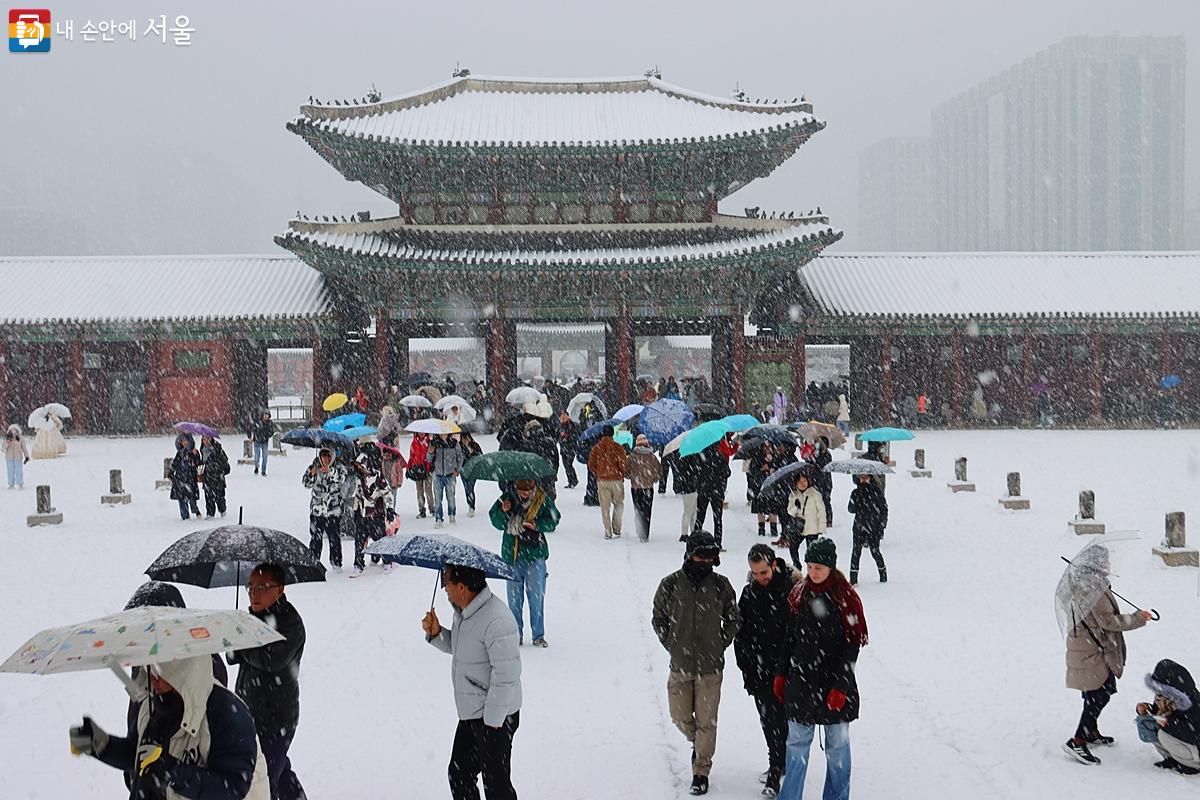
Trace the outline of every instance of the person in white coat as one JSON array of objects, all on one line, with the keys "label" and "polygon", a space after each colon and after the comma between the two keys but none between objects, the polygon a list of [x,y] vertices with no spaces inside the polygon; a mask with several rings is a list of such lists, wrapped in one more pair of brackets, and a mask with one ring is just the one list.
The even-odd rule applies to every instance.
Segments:
[{"label": "person in white coat", "polygon": [[432,608],[421,621],[428,643],[452,655],[452,678],[459,721],[454,741],[448,772],[451,795],[454,800],[479,798],[477,782],[482,772],[486,800],[516,800],[517,795],[511,781],[511,747],[519,722],[521,702],[521,665],[517,627],[513,616],[506,603],[491,593],[482,570],[449,564],[444,568],[443,583],[447,596],[455,610],[451,629],[443,626]]},{"label": "person in white coat", "polygon": [[838,400],[837,426],[845,436],[849,437],[850,431],[850,410],[848,400],[844,393],[839,393]]},{"label": "person in white coat", "polygon": [[793,521],[787,538],[794,568],[800,569],[800,548],[820,536],[824,536],[827,528],[827,518],[825,502],[820,492],[812,485],[808,474],[801,473],[796,478],[787,502],[787,512]]}]

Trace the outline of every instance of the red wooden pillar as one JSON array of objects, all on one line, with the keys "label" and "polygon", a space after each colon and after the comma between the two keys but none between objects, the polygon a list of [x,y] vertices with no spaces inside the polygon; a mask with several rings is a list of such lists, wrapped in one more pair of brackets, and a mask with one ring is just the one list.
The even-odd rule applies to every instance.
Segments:
[{"label": "red wooden pillar", "polygon": [[83,343],[81,339],[75,339],[70,341],[68,364],[70,372],[68,377],[69,405],[74,415],[72,422],[74,432],[81,433],[86,431],[85,412],[84,365]]},{"label": "red wooden pillar", "polygon": [[963,342],[961,330],[955,330],[953,338],[952,399],[952,417],[955,422],[961,421],[963,414]]},{"label": "red wooden pillar", "polygon": [[621,400],[621,404],[629,403],[632,393],[634,367],[633,363],[634,353],[634,346],[629,315],[626,307],[623,303],[620,310],[620,315],[616,321],[617,326],[616,335],[617,359],[617,397]]},{"label": "red wooden pillar", "polygon": [[390,320],[387,310],[379,309],[376,314],[376,333],[374,345],[374,371],[375,380],[373,386],[369,390],[372,396],[372,402],[377,408],[385,404],[390,383]]},{"label": "red wooden pillar", "polygon": [[793,335],[789,357],[791,372],[791,380],[789,402],[790,407],[795,408],[799,406],[806,389],[806,337],[804,333]]},{"label": "red wooden pillar", "polygon": [[1102,338],[1100,332],[1092,332],[1091,337],[1091,353],[1092,357],[1091,374],[1092,414],[1094,423],[1103,422],[1103,387]]},{"label": "red wooden pillar", "polygon": [[486,340],[487,381],[494,414],[494,423],[497,427],[503,422],[505,414],[505,397],[510,388],[507,382],[507,371],[505,367],[505,358],[507,353],[505,320],[500,316],[500,308],[497,303],[495,314],[488,321]]},{"label": "red wooden pillar", "polygon": [[1034,382],[1033,365],[1034,338],[1031,329],[1027,327],[1024,332],[1023,343],[1023,356],[1022,371],[1023,391],[1021,405],[1024,421],[1031,422],[1033,418],[1033,395],[1029,388]]},{"label": "red wooden pillar", "polygon": [[745,381],[746,369],[746,346],[744,324],[740,305],[734,305],[734,315],[731,321],[732,328],[731,365],[731,387],[733,412],[740,413],[746,411]]},{"label": "red wooden pillar", "polygon": [[890,332],[882,336],[881,351],[881,417],[884,422],[892,422],[893,391],[892,382],[892,336]]}]

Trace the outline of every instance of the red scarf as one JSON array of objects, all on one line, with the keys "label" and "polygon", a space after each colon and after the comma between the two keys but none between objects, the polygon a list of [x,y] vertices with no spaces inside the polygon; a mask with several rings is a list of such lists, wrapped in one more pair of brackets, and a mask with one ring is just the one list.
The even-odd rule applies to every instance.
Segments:
[{"label": "red scarf", "polygon": [[862,647],[868,645],[868,632],[865,616],[859,595],[841,572],[834,569],[827,580],[820,584],[815,584],[807,577],[794,586],[788,597],[789,609],[796,615],[813,594],[828,593],[839,610],[842,620],[847,642],[852,645]]}]

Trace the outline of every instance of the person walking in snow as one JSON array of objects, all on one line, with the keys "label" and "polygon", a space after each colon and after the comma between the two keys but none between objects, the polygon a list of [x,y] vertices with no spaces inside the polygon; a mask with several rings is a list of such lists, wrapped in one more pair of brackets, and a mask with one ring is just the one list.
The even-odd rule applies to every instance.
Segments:
[{"label": "person walking in snow", "polygon": [[793,483],[793,489],[788,498],[787,513],[791,519],[788,540],[793,566],[800,570],[800,547],[825,534],[827,527],[825,505],[820,493],[812,486],[810,477],[806,472],[797,474]]},{"label": "person walking in snow", "polygon": [[752,449],[751,454],[746,460],[747,499],[752,511],[757,517],[757,536],[766,536],[766,525],[769,520],[771,537],[778,538],[779,533],[777,514],[768,512],[759,496],[763,482],[779,467],[774,457],[774,446],[768,441],[762,440],[760,444]]},{"label": "person walking in snow", "polygon": [[[1139,610],[1129,614],[1121,614],[1115,597],[1107,587],[1105,578],[1106,589],[1093,607],[1084,617],[1073,624],[1066,637],[1066,686],[1082,692],[1083,708],[1074,737],[1064,742],[1063,749],[1067,754],[1084,764],[1097,766],[1102,762],[1089,750],[1089,745],[1112,745],[1113,738],[1099,733],[1098,717],[1116,691],[1116,682],[1123,673],[1127,654],[1123,632],[1143,627],[1152,617],[1151,612]],[[1098,546],[1087,551],[1099,550],[1097,566],[1107,575],[1109,566],[1106,547]]]},{"label": "person walking in snow", "polygon": [[868,548],[877,566],[880,584],[888,581],[886,567],[880,548],[880,544],[888,522],[888,505],[884,493],[872,479],[870,475],[862,474],[852,477],[856,484],[851,494],[848,505],[848,512],[855,516],[852,529],[853,547],[850,562],[849,579],[852,586],[858,582],[860,558],[863,547]]},{"label": "person walking in snow", "polygon": [[565,411],[560,414],[560,450],[562,466],[567,480],[567,489],[575,488],[578,484],[578,477],[573,463],[575,458],[580,426]]},{"label": "person walking in snow", "polygon": [[218,513],[225,518],[227,508],[226,499],[227,477],[230,471],[229,459],[218,439],[202,435],[201,442],[199,471],[203,478],[206,517],[211,519]]},{"label": "person walking in snow", "polygon": [[652,623],[656,635],[670,656],[670,673],[667,686],[669,708],[672,721],[693,746],[691,795],[707,795],[716,744],[718,710],[724,665],[724,653],[736,636],[741,622],[735,591],[727,578],[713,571],[720,559],[720,549],[714,537],[706,531],[696,531],[689,538],[682,568],[664,577],[657,588],[653,602]]},{"label": "person walking in snow", "polygon": [[30,460],[30,455],[19,425],[12,424],[7,427],[5,436],[4,449],[8,487],[10,489],[23,489],[23,466]]},{"label": "person walking in snow", "polygon": [[652,449],[646,436],[639,434],[633,451],[629,454],[627,462],[627,473],[630,483],[631,496],[635,512],[636,529],[640,541],[645,542],[649,541],[651,518],[654,500],[654,489],[660,478],[662,465]]},{"label": "person walking in snow", "polygon": [[517,794],[511,782],[511,753],[514,736],[519,726],[522,701],[519,637],[512,613],[490,590],[482,570],[447,563],[443,570],[443,587],[454,610],[453,627],[443,627],[432,608],[420,622],[427,642],[453,657],[451,667],[458,722],[448,772],[452,800],[479,800],[478,779],[482,772],[486,800],[516,800]]},{"label": "person walking in snow", "polygon": [[337,460],[332,449],[321,447],[316,458],[303,475],[302,484],[311,491],[310,506],[310,551],[316,560],[320,561],[323,539],[329,539],[329,562],[335,574],[342,571],[341,520],[344,508],[343,488],[349,476],[348,468]]},{"label": "person walking in snow", "polygon": [[788,401],[787,395],[781,386],[777,385],[772,400],[773,411],[772,422],[779,424],[786,424],[787,419]]},{"label": "person walking in snow", "polygon": [[697,504],[694,531],[701,530],[705,524],[707,512],[711,508],[713,520],[713,535],[718,549],[723,551],[723,507],[730,471],[726,457],[720,451],[720,442],[716,442],[693,456],[696,476]]},{"label": "person walking in snow", "polygon": [[592,447],[588,457],[588,470],[596,479],[604,536],[606,540],[621,536],[624,499],[624,479],[626,474],[628,455],[623,447],[614,440],[614,428],[610,425],[604,425],[599,440]]},{"label": "person walking in snow", "polygon": [[252,427],[251,434],[253,445],[254,473],[266,476],[267,472],[267,462],[271,440],[277,430],[268,411],[263,411],[259,419]]},{"label": "person walking in snow", "polygon": [[[463,454],[458,441],[445,434],[440,434],[433,437],[430,452],[430,459],[434,492],[434,528],[441,528],[446,517],[452,525],[456,523],[456,484],[463,462]],[[443,496],[446,502],[445,513],[443,509]]]},{"label": "person walking in snow", "polygon": [[[462,431],[459,442],[463,460],[462,464],[464,469],[467,463],[472,459],[482,454],[482,448],[470,432]],[[468,517],[474,517],[476,512],[476,499],[475,490],[476,480],[468,479],[460,474],[461,479],[464,490],[464,495],[468,505]]]},{"label": "person walking in snow", "polygon": [[835,542],[823,537],[810,541],[805,553],[807,576],[792,589],[787,600],[791,615],[773,686],[776,698],[784,705],[788,723],[784,776],[778,796],[784,800],[801,800],[816,726],[823,726],[826,772],[823,800],[849,800],[852,759],[848,724],[858,718],[861,704],[854,671],[860,649],[868,644],[868,630],[860,597],[837,567]]},{"label": "person walking in snow", "polygon": [[434,507],[434,500],[432,487],[433,479],[430,471],[432,455],[430,451],[430,435],[422,433],[416,433],[411,442],[406,476],[413,482],[416,492],[418,504],[418,519],[425,518],[427,514],[427,507],[431,512]]},{"label": "person walking in snow", "polygon": [[[360,577],[365,568],[364,550],[368,539],[377,541],[385,535],[386,527],[394,513],[391,503],[391,491],[382,473],[382,462],[379,449],[372,443],[362,447],[353,464],[355,483],[354,543],[355,547],[354,568],[351,577]],[[380,557],[372,555],[372,563],[379,563]],[[389,562],[384,567],[384,572],[389,572],[392,566]]]},{"label": "person walking in snow", "polygon": [[533,646],[546,647],[544,619],[544,603],[547,574],[548,546],[545,534],[555,531],[561,518],[553,500],[532,479],[522,479],[514,482],[490,509],[489,518],[495,528],[503,532],[501,554],[505,561],[512,565],[517,578],[507,582],[509,607],[516,621],[519,640],[523,645],[523,610],[525,598],[529,600],[529,614]]},{"label": "person walking in snow", "polygon": [[744,688],[755,702],[768,751],[768,768],[763,777],[763,794],[770,797],[778,793],[783,773],[788,724],[784,706],[774,695],[774,679],[776,667],[783,654],[790,616],[787,599],[799,576],[767,545],[759,542],[748,553],[749,575],[738,602],[741,624],[734,642],[736,662],[742,673]]},{"label": "person walking in snow", "polygon": [[235,688],[237,694],[248,706],[254,721],[266,766],[272,800],[306,800],[306,795],[292,767],[288,754],[299,722],[299,674],[306,641],[305,626],[299,613],[285,596],[286,575],[282,567],[264,562],[252,571],[247,585],[250,614],[267,623],[285,638],[267,645],[235,651],[226,655],[227,663],[239,666]]},{"label": "person walking in snow", "polygon": [[1143,719],[1148,719],[1154,735],[1153,744],[1163,760],[1155,763],[1156,767],[1173,770],[1184,775],[1200,775],[1200,694],[1190,673],[1181,665],[1166,658],[1158,662],[1153,672],[1145,677],[1146,686],[1156,693],[1151,703],[1139,703],[1136,708],[1141,726]]},{"label": "person walking in snow", "polygon": [[850,409],[847,397],[845,393],[838,393],[838,408],[836,420],[837,428],[848,438],[850,434]]},{"label": "person walking in snow", "polygon": [[170,468],[169,477],[171,483],[170,498],[177,501],[182,520],[188,520],[190,514],[200,518],[198,503],[198,486],[197,482],[200,454],[196,451],[193,438],[188,433],[180,433],[175,437],[176,452]]},{"label": "person walking in snow", "polygon": [[826,514],[826,526],[832,526],[834,518],[831,500],[833,485],[833,475],[823,470],[833,460],[829,447],[829,441],[827,437],[821,436],[814,442],[814,449],[811,461],[815,468],[812,480],[813,486],[821,495]]}]

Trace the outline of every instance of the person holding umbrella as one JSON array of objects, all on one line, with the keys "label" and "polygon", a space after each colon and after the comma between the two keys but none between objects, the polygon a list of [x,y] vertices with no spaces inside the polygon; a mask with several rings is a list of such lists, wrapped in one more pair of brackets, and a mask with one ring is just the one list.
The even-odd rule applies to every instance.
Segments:
[{"label": "person holding umbrella", "polygon": [[299,721],[299,673],[306,640],[304,623],[298,612],[285,596],[285,571],[277,565],[265,563],[257,566],[251,573],[247,585],[251,615],[270,624],[285,639],[259,647],[235,651],[225,656],[229,664],[239,666],[235,691],[251,711],[266,765],[272,800],[304,800],[306,796],[287,755]]},{"label": "person holding umbrella", "polygon": [[334,572],[340,573],[342,569],[341,522],[344,506],[343,488],[349,476],[349,471],[335,456],[332,448],[322,447],[314,461],[305,472],[302,479],[303,485],[311,490],[310,507],[310,551],[316,560],[320,561],[323,538],[329,540],[329,561]]},{"label": "person holding umbrella", "polygon": [[448,770],[450,791],[453,800],[478,800],[477,780],[482,773],[487,800],[516,800],[517,794],[511,782],[511,748],[519,724],[522,699],[519,636],[512,612],[489,590],[484,570],[447,563],[443,568],[443,586],[454,611],[452,627],[442,627],[434,609],[426,613],[421,623],[427,642],[452,656],[451,668],[458,722]]},{"label": "person holding umbrella", "polygon": [[423,433],[415,433],[411,442],[408,459],[407,476],[414,484],[418,502],[418,519],[425,518],[427,514],[427,508],[432,511],[434,507],[431,468],[430,435]]},{"label": "person holding umbrella", "polygon": [[512,565],[517,578],[508,582],[508,604],[516,621],[519,642],[523,644],[523,609],[525,597],[529,600],[529,613],[533,646],[547,647],[544,625],[544,603],[547,573],[548,547],[545,534],[555,531],[559,523],[560,515],[552,499],[530,477],[514,481],[511,489],[495,501],[488,514],[493,526],[504,533],[500,552],[505,561]]},{"label": "person holding umbrella", "polygon": [[799,548],[804,541],[812,542],[818,537],[824,536],[827,526],[824,502],[819,492],[813,487],[810,472],[806,470],[796,473],[793,482],[793,489],[788,498],[787,509],[788,514],[792,519],[791,528],[788,534],[789,547],[793,564],[796,569],[800,569]]},{"label": "person holding umbrella", "polygon": [[[361,576],[365,567],[364,549],[368,538],[377,541],[385,535],[386,526],[394,512],[391,502],[392,496],[391,490],[382,472],[382,459],[378,448],[372,444],[362,447],[353,464],[355,483],[354,569],[350,577],[356,578]],[[372,563],[379,563],[379,558],[372,555]],[[390,572],[390,563],[383,569]]]},{"label": "person holding umbrella", "polygon": [[887,582],[887,569],[879,547],[888,521],[888,504],[884,494],[870,474],[863,473],[851,477],[857,483],[851,494],[848,505],[848,512],[855,516],[852,529],[853,545],[850,562],[849,579],[851,585],[857,585],[861,552],[864,546],[868,548],[877,566],[880,584]]},{"label": "person holding umbrella", "polygon": [[713,535],[718,549],[723,551],[723,507],[730,471],[727,459],[720,453],[720,441],[716,441],[696,454],[684,457],[681,461],[695,460],[685,468],[694,469],[696,478],[697,508],[693,532],[701,530],[704,526],[708,508],[711,508],[713,519]]},{"label": "person holding umbrella", "polygon": [[636,445],[627,460],[627,473],[630,483],[630,490],[635,512],[635,521],[639,540],[646,543],[649,539],[651,518],[654,499],[654,487],[659,482],[662,466],[645,435],[639,434],[636,440]]},{"label": "person holding umbrella", "polygon": [[1155,617],[1150,611],[1138,610],[1129,614],[1121,614],[1109,583],[1110,557],[1108,548],[1102,544],[1085,548],[1069,565],[1068,573],[1075,576],[1075,595],[1072,602],[1072,623],[1066,633],[1066,686],[1082,693],[1083,708],[1075,735],[1062,745],[1066,753],[1085,765],[1098,765],[1102,761],[1090,751],[1089,745],[1111,745],[1114,739],[1099,732],[1098,717],[1116,691],[1116,681],[1123,673],[1127,654],[1123,632],[1140,628]]},{"label": "person holding umbrella", "polygon": [[176,452],[170,468],[169,477],[171,483],[170,498],[177,500],[181,519],[185,521],[189,519],[189,513],[199,518],[200,514],[198,503],[198,469],[201,457],[195,448],[194,440],[190,434],[180,433],[175,438]]},{"label": "person holding umbrella", "polygon": [[229,460],[218,438],[204,435],[201,439],[199,474],[203,475],[206,517],[212,519],[218,511],[221,517],[226,517],[226,492],[227,482],[226,477],[230,471]]}]

